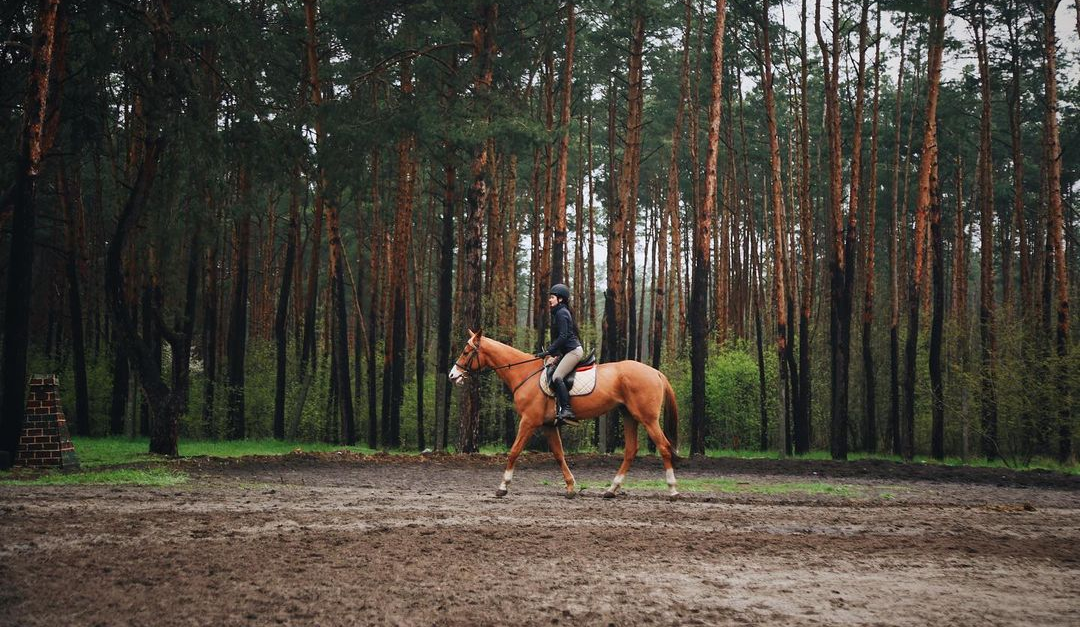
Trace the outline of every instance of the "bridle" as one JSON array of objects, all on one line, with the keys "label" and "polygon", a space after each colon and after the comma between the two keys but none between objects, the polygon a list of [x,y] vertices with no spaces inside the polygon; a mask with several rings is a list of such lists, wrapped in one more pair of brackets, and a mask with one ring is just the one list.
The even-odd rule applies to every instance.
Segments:
[{"label": "bridle", "polygon": [[453,364],[462,372],[471,374],[480,372],[482,369],[478,368],[474,369],[470,367],[474,360],[478,359],[480,349],[478,344],[474,344],[471,338],[467,344],[467,346],[474,349],[469,354],[465,364],[460,363],[460,358]]}]

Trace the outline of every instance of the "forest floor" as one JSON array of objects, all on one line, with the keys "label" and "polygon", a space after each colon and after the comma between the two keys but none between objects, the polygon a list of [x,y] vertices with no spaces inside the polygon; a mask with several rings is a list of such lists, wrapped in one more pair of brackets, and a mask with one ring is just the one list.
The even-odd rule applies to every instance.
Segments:
[{"label": "forest floor", "polygon": [[189,479],[174,487],[0,485],[0,625],[234,625],[479,624],[606,625],[669,624],[1080,625],[1080,477],[1048,472],[936,467],[896,463],[711,459],[682,461],[677,470],[684,496],[667,501],[657,458],[641,456],[630,473],[627,492],[614,500],[599,497],[618,467],[619,457],[575,455],[568,462],[585,489],[577,499],[564,499],[562,478],[548,454],[523,454],[508,498],[494,498],[505,456],[401,456],[312,453],[237,459],[188,458],[166,464]]}]

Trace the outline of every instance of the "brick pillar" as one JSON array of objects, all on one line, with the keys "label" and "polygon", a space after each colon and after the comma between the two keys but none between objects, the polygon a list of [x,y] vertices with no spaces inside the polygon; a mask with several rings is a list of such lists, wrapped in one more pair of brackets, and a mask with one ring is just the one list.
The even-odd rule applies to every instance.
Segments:
[{"label": "brick pillar", "polygon": [[58,377],[54,375],[33,375],[30,381],[30,391],[26,406],[26,413],[16,458],[16,464],[25,466],[71,468],[79,468],[79,463],[71,439],[63,410],[60,403]]}]

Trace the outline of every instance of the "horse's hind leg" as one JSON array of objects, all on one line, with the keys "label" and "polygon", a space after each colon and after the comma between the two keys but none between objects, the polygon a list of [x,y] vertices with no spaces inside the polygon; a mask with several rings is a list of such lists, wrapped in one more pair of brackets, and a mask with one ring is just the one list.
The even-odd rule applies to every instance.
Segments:
[{"label": "horse's hind leg", "polygon": [[513,476],[514,466],[527,441],[539,424],[522,417],[519,424],[516,438],[509,453],[507,464],[504,474],[503,480],[496,492],[496,497],[501,497],[506,495]]},{"label": "horse's hind leg", "polygon": [[669,488],[669,497],[674,498],[679,496],[676,486],[676,480],[672,460],[672,448],[670,442],[665,435],[659,424],[659,419],[648,420],[643,422],[649,436],[655,444],[657,449],[661,455],[666,472],[666,481]]},{"label": "horse's hind leg", "polygon": [[563,475],[566,486],[566,494],[567,498],[574,498],[577,494],[575,479],[566,462],[560,434],[558,429],[554,427],[545,427],[546,433],[551,450],[555,459],[559,465]]},{"label": "horse's hind leg", "polygon": [[615,497],[621,487],[627,473],[638,451],[638,433],[637,429],[638,425],[637,421],[627,416],[624,420],[624,440],[625,444],[624,455],[624,459],[611,485],[602,495],[606,498],[610,498]]}]

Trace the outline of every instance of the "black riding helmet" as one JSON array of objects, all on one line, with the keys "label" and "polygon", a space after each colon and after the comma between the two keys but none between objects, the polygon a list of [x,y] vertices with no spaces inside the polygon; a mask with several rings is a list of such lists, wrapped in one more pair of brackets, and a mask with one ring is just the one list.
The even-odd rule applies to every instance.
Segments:
[{"label": "black riding helmet", "polygon": [[565,301],[569,301],[570,297],[570,289],[565,285],[560,283],[552,286],[548,294],[554,295],[559,298],[563,299]]}]

